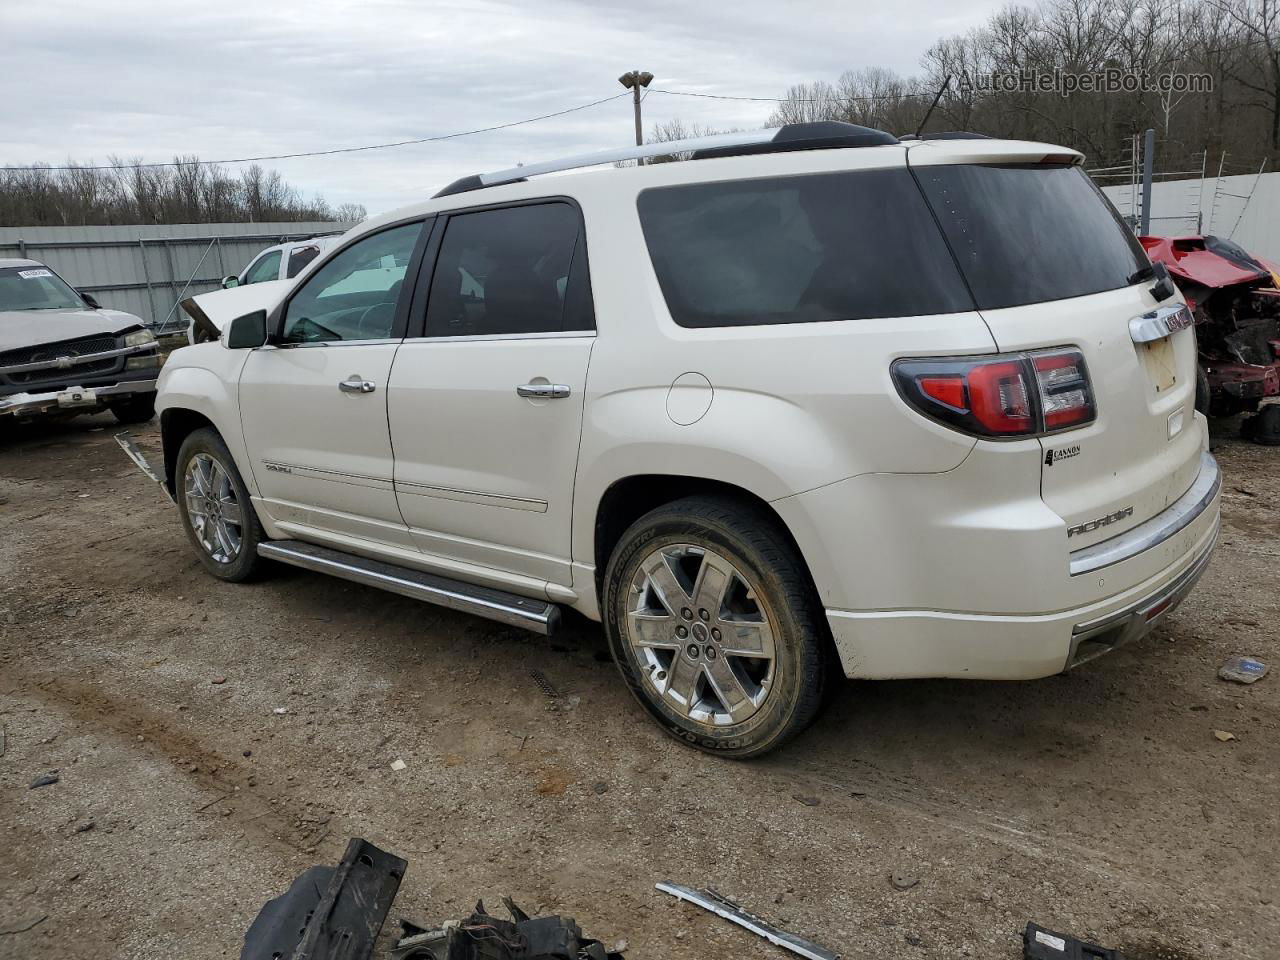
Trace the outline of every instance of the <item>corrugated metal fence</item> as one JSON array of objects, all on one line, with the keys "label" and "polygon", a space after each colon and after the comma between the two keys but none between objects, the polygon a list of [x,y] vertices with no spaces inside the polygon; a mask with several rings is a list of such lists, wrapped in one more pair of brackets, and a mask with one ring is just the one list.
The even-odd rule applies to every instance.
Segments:
[{"label": "corrugated metal fence", "polygon": [[217,288],[223,276],[238,274],[261,249],[288,240],[344,231],[350,224],[326,222],[285,222],[277,223],[250,223],[49,227],[0,227],[0,258],[25,257],[46,263],[76,288],[92,294],[103,306],[131,312],[161,330],[186,326],[186,319],[177,308],[179,298]]}]

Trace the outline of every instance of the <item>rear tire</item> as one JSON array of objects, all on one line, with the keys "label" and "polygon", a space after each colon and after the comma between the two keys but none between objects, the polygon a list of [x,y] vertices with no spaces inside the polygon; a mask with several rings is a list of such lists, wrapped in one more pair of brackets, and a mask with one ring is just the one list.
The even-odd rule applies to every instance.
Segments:
[{"label": "rear tire", "polygon": [[753,503],[725,497],[696,496],[661,506],[642,517],[623,533],[609,561],[605,578],[604,623],[613,656],[630,690],[667,733],[706,752],[739,759],[759,756],[776,749],[809,725],[819,711],[828,682],[827,631],[823,610],[797,550],[773,516]]},{"label": "rear tire", "polygon": [[203,565],[214,577],[230,582],[243,582],[259,574],[265,565],[257,553],[257,546],[265,537],[248,492],[229,451],[219,434],[211,428],[202,428],[189,434],[179,449],[174,474],[175,496],[183,526]]},{"label": "rear tire", "polygon": [[156,392],[134,395],[125,400],[121,400],[110,404],[109,408],[118,422],[127,425],[147,422],[154,418],[155,414]]},{"label": "rear tire", "polygon": [[1206,417],[1210,416],[1211,399],[1210,388],[1207,373],[1202,365],[1197,364],[1197,370],[1194,409]]}]

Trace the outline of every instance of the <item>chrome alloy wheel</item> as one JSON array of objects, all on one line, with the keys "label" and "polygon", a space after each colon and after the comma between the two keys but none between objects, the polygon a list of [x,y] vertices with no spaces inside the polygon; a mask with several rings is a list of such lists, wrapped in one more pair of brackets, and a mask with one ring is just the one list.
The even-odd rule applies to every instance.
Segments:
[{"label": "chrome alloy wheel", "polygon": [[241,551],[243,514],[234,486],[225,468],[208,453],[197,453],[187,464],[184,477],[184,489],[187,511],[191,526],[200,545],[218,563],[232,563]]},{"label": "chrome alloy wheel", "polygon": [[670,544],[653,550],[643,559],[629,588],[626,621],[627,639],[646,682],[670,708],[695,722],[722,727],[746,721],[760,710],[769,694],[775,674],[775,636],[768,610],[746,577],[725,558],[706,548],[691,544]]}]

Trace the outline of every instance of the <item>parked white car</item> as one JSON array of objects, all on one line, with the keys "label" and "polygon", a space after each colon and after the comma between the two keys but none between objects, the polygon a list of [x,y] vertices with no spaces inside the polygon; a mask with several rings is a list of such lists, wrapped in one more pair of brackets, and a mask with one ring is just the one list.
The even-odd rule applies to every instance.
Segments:
[{"label": "parked white car", "polygon": [[[218,342],[179,351],[160,377],[165,482],[204,566],[218,578],[241,582],[277,560],[549,633],[564,606],[603,623],[622,678],[665,731],[708,751],[744,758],[775,748],[812,720],[834,676],[1033,678],[1059,673],[1148,630],[1188,592],[1207,564],[1218,533],[1220,477],[1195,400],[1195,344],[1187,310],[1080,167],[1081,154],[1056,146],[975,138],[900,142],[887,134],[842,124],[806,124],[528,166],[460,180],[430,200],[361,224],[270,307],[237,317]],[[691,161],[544,176],[573,167],[683,150]]]},{"label": "parked white car", "polygon": [[296,240],[274,245],[263,250],[237,275],[229,276],[223,279],[222,286],[226,288],[294,278],[308,265],[336,243],[341,235],[324,235],[300,241]]}]

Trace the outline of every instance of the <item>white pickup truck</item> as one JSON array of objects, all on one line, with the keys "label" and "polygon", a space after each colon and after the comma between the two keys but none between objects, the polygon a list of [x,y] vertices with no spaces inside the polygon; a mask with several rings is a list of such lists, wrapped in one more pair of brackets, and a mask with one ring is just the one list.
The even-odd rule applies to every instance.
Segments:
[{"label": "white pickup truck", "polygon": [[[744,758],[775,748],[813,719],[834,676],[1033,679],[1061,672],[1145,633],[1189,591],[1208,563],[1218,533],[1220,478],[1194,398],[1197,354],[1188,310],[1081,168],[1081,155],[1064,147],[972,137],[914,140],[844,124],[804,125],[630,149],[467,177],[428,200],[360,224],[271,301],[230,320],[219,341],[176,351],[160,378],[165,483],[206,569],[228,582],[260,574],[268,561],[289,563],[548,633],[566,606],[602,623],[624,681],[667,732],[708,751]],[[584,166],[679,152],[692,160],[544,176]]]}]

